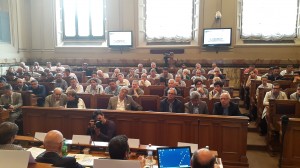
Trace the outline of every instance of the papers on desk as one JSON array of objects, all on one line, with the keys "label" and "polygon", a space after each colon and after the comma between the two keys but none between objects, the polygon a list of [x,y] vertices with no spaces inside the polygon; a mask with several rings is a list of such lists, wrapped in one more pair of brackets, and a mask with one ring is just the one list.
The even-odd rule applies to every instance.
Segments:
[{"label": "papers on desk", "polygon": [[44,150],[46,149],[41,148],[33,147],[26,150],[29,151],[30,151],[34,159],[36,159],[37,156],[46,151]]},{"label": "papers on desk", "polygon": [[82,165],[85,166],[93,166],[94,164],[94,159],[106,158],[104,157],[95,157],[91,155],[83,154],[69,154],[66,156],[71,157],[75,157],[77,162]]},{"label": "papers on desk", "polygon": [[[35,163],[35,161],[32,162],[32,159],[30,159],[30,152],[26,151],[18,150],[0,150],[0,167],[3,168],[22,168],[27,167],[28,163]],[[16,160],[17,158],[17,162]]]},{"label": "papers on desk", "polygon": [[34,137],[35,139],[43,142],[46,135],[46,133],[42,132],[35,132],[35,136]]},{"label": "papers on desk", "polygon": [[140,144],[140,139],[138,139],[128,138],[128,143],[130,148],[139,148]]},{"label": "papers on desk", "polygon": [[89,145],[91,142],[91,136],[89,135],[73,135],[72,138],[72,143],[75,144],[82,144]]}]

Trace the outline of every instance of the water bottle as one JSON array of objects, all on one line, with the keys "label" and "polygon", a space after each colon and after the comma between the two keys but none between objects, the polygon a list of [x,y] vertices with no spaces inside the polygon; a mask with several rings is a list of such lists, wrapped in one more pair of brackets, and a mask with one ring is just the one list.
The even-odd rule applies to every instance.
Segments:
[{"label": "water bottle", "polygon": [[64,139],[62,149],[62,156],[66,156],[68,153],[68,148],[66,143]]},{"label": "water bottle", "polygon": [[147,151],[146,164],[147,167],[152,168],[153,168],[153,151],[149,151],[151,150]]}]

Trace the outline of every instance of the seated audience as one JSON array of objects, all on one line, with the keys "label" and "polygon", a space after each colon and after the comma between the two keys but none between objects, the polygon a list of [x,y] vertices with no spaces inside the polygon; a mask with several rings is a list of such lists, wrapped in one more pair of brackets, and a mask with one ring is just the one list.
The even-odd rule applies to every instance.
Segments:
[{"label": "seated audience", "polygon": [[53,94],[47,96],[45,100],[45,104],[44,107],[65,107],[65,106],[67,102],[67,98],[66,94],[64,94],[62,89],[60,87],[56,87],[53,91]]},{"label": "seated audience", "polygon": [[47,74],[45,72],[41,72],[40,77],[38,80],[40,82],[47,82]]},{"label": "seated audience", "polygon": [[176,74],[175,77],[175,85],[176,87],[181,86],[182,87],[186,87],[186,85],[185,81],[183,81],[180,74]]},{"label": "seated audience", "polygon": [[170,73],[169,72],[167,67],[165,67],[164,66],[163,71],[160,75],[159,77],[161,82],[166,82],[170,79],[173,79],[173,75]]},{"label": "seated audience", "polygon": [[182,75],[181,74],[182,78],[182,79],[186,80],[190,80],[191,79],[190,74],[190,70],[188,69],[184,69]]},{"label": "seated audience", "polygon": [[96,74],[97,73],[93,73],[91,77],[91,78],[86,81],[87,84],[90,84],[91,80],[96,80],[97,82],[97,84],[101,85],[102,83],[101,79],[98,78]]},{"label": "seated audience", "polygon": [[90,121],[88,125],[87,134],[87,135],[91,135],[93,141],[102,141],[107,142],[111,140],[116,134],[116,127],[115,123],[111,120],[106,119],[103,113],[99,110],[94,112]]},{"label": "seated audience", "polygon": [[[262,119],[265,120],[261,122],[267,121],[266,122],[265,124],[269,124],[271,130],[273,130],[275,129],[270,116],[269,105],[269,99],[279,99],[286,100],[288,99],[286,94],[284,93],[286,92],[281,91],[280,85],[278,83],[274,83],[273,86],[272,90],[266,93],[263,102],[263,104],[265,107],[262,114]],[[263,124],[265,123],[262,123],[261,128],[261,134],[263,134],[267,133],[267,129],[266,125]]]},{"label": "seated audience", "polygon": [[129,159],[130,150],[128,142],[128,140],[127,136],[123,135],[119,135],[114,137],[109,141],[108,147],[109,155],[110,155],[110,159],[127,160]]},{"label": "seated audience", "polygon": [[5,105],[3,107],[8,110],[10,111],[9,114],[9,121],[14,122],[21,114],[21,107],[23,104],[22,96],[21,93],[13,92],[10,84],[4,86],[4,94],[1,95],[0,102],[1,105]]},{"label": "seated audience", "polygon": [[171,88],[166,92],[168,93],[167,98],[164,98],[160,103],[160,111],[163,112],[169,112],[178,113],[182,113],[182,102],[174,97],[177,95],[177,92],[175,88]]},{"label": "seated audience", "polygon": [[65,71],[65,67],[62,66],[60,62],[57,62],[56,67],[56,72],[58,68],[61,72],[60,73],[64,72]]},{"label": "seated audience", "polygon": [[129,89],[128,94],[129,95],[139,97],[139,96],[144,94],[144,92],[139,86],[139,82],[137,80],[133,80],[132,83],[132,87]]},{"label": "seated audience", "polygon": [[137,74],[146,73],[147,75],[147,70],[143,68],[143,64],[139,63],[141,64],[138,64],[138,68],[135,70],[135,74]]},{"label": "seated audience", "polygon": [[9,66],[9,67],[6,71],[6,76],[7,74],[7,73],[11,73],[15,75],[16,77],[17,74],[13,66]]},{"label": "seated audience", "polygon": [[6,84],[6,79],[4,78],[5,79],[1,79],[0,82],[0,91],[4,91],[4,87],[7,83]]},{"label": "seated audience", "polygon": [[281,76],[288,75],[294,75],[293,66],[294,65],[287,65],[286,69],[281,71],[280,74]]},{"label": "seated audience", "polygon": [[[216,66],[218,65],[214,62],[213,61],[212,66],[211,70],[206,74],[211,75],[215,74],[214,73],[214,68],[218,67]],[[222,74],[221,70],[220,73]]]},{"label": "seated audience", "polygon": [[80,71],[85,71],[86,76],[91,76],[93,71],[90,69],[88,69],[88,63],[82,63],[82,67],[77,70]]},{"label": "seated audience", "polygon": [[165,88],[164,92],[164,96],[167,96],[168,94],[168,90],[172,88],[174,88],[176,91],[176,96],[182,96],[181,89],[180,90],[177,86],[176,88],[176,83],[174,79],[169,79],[168,82],[168,87]]},{"label": "seated audience", "polygon": [[118,76],[118,80],[116,82],[117,85],[120,86],[129,86],[130,84],[130,82],[126,79],[124,79],[124,75],[120,73]]},{"label": "seated audience", "polygon": [[139,75],[135,73],[135,69],[134,68],[130,68],[129,73],[126,77],[128,79],[138,79],[139,77]]},{"label": "seated audience", "polygon": [[56,69],[56,73],[64,73],[64,67],[57,67]]},{"label": "seated audience", "polygon": [[261,76],[262,84],[257,87],[256,94],[256,99],[258,96],[259,92],[259,88],[267,88],[271,89],[273,86],[273,84],[272,83],[268,83],[268,77],[266,76],[262,76],[262,78]]},{"label": "seated audience", "polygon": [[199,94],[201,99],[202,98],[207,98],[208,96],[209,91],[208,93],[208,91],[202,83],[204,82],[199,78],[197,78],[194,82],[194,88],[191,88],[190,90],[190,94],[195,91],[197,91]]},{"label": "seated audience", "polygon": [[32,77],[30,73],[25,73],[24,76],[23,81],[29,83],[34,80],[36,80],[36,79]]},{"label": "seated audience", "polygon": [[7,82],[15,82],[17,79],[16,75],[14,73],[10,72],[9,72],[5,74],[7,75],[6,76]]},{"label": "seated audience", "polygon": [[0,124],[0,150],[23,150],[23,148],[22,147],[18,145],[14,145],[13,143],[17,134],[19,129],[17,125],[15,123],[9,122],[4,122]]},{"label": "seated audience", "polygon": [[261,80],[261,77],[257,75],[254,71],[250,71],[249,74],[249,76],[246,82],[245,89],[245,94],[246,92],[245,99],[246,109],[248,110],[250,107],[250,94],[251,80]]},{"label": "seated audience", "polygon": [[244,70],[244,74],[247,74],[251,72],[252,71],[257,75],[258,75],[258,71],[255,67],[255,65],[249,65],[249,67]]},{"label": "seated audience", "polygon": [[47,163],[51,164],[56,167],[75,168],[83,168],[85,167],[76,162],[76,158],[72,157],[68,157],[62,156],[62,148],[64,139],[62,134],[60,131],[54,130],[50,130],[46,135],[44,139],[44,148],[47,150],[35,158],[37,162]]},{"label": "seated audience", "polygon": [[228,91],[224,90],[223,89],[223,82],[219,81],[218,81],[214,83],[214,88],[213,90],[209,92],[209,100],[213,99],[214,98],[220,98],[220,95],[223,93],[228,93]]},{"label": "seated audience", "polygon": [[297,83],[300,82],[300,71],[296,71],[295,70],[294,75],[293,83]]},{"label": "seated audience", "polygon": [[110,81],[109,82],[109,86],[106,87],[104,91],[106,95],[107,94],[110,94],[115,96],[119,95],[119,94],[121,87],[121,86],[116,85],[116,82],[112,80]]},{"label": "seated audience", "polygon": [[201,74],[205,74],[206,73],[204,69],[202,67],[200,63],[196,63],[195,66],[195,68],[192,72],[192,74],[196,74],[196,71],[199,70],[201,71]]},{"label": "seated audience", "polygon": [[14,87],[14,90],[17,91],[27,91],[29,87],[27,86],[29,85],[25,84],[21,78],[19,78],[17,79],[17,83]]},{"label": "seated audience", "polygon": [[56,79],[53,81],[55,89],[57,87],[58,87],[62,89],[64,91],[66,91],[67,87],[68,89],[68,84],[63,78],[63,74],[59,73],[57,73],[55,77]]},{"label": "seated audience", "polygon": [[90,81],[90,85],[88,85],[85,91],[85,93],[89,93],[94,95],[95,94],[102,94],[104,93],[104,89],[103,89],[102,85],[98,84],[98,80],[96,78],[92,78],[88,81]]},{"label": "seated audience", "polygon": [[182,64],[180,69],[178,69],[177,74],[183,75],[181,74],[183,74],[183,70],[186,69],[186,65],[184,64]]},{"label": "seated audience", "polygon": [[68,91],[67,92],[67,99],[66,108],[71,108],[86,109],[86,107],[84,101],[80,98],[78,96],[76,91],[72,89]]},{"label": "seated audience", "polygon": [[206,102],[205,101],[201,101],[200,98],[201,98],[200,94],[196,91],[192,91],[190,94],[190,101],[184,104],[185,108],[185,113],[196,114],[208,114],[208,107]]},{"label": "seated audience", "polygon": [[23,77],[25,72],[23,68],[22,67],[18,67],[16,71],[16,75],[19,77]]},{"label": "seated audience", "polygon": [[120,73],[120,69],[119,68],[115,68],[117,69],[114,69],[114,73],[112,74],[111,78],[117,78]]},{"label": "seated audience", "polygon": [[120,111],[129,110],[136,110],[140,111],[142,110],[142,106],[141,106],[132,99],[132,97],[127,95],[129,90],[130,89],[126,86],[123,86],[120,90],[120,91],[118,96],[111,97],[109,101],[107,109],[116,110],[122,110]]},{"label": "seated audience", "polygon": [[217,81],[221,81],[222,83],[222,80],[218,77],[214,77],[212,80],[212,85],[211,83],[210,87],[214,87],[214,83]]},{"label": "seated audience", "polygon": [[152,69],[156,69],[155,70],[158,74],[159,70],[157,67],[155,62],[151,62],[151,63],[150,67],[151,65],[150,70]]},{"label": "seated audience", "polygon": [[216,102],[214,105],[213,112],[214,115],[218,115],[235,116],[240,116],[241,114],[239,109],[238,104],[234,103],[230,101],[231,97],[229,93],[222,93],[220,96],[220,102]]},{"label": "seated audience", "polygon": [[22,68],[24,72],[29,72],[29,66],[27,66],[24,62],[20,62],[19,64],[19,68]]},{"label": "seated audience", "polygon": [[151,69],[150,71],[150,75],[147,76],[147,79],[151,81],[152,80],[159,79],[160,77],[160,75],[156,73],[158,72],[154,69]]},{"label": "seated audience", "polygon": [[83,93],[84,92],[83,87],[82,85],[78,84],[78,82],[75,78],[71,78],[70,81],[70,85],[66,90],[67,93],[69,90],[75,90],[77,94],[78,93]]},{"label": "seated audience", "polygon": [[214,74],[212,75],[208,75],[209,80],[210,79],[213,79],[215,77],[219,77],[221,79],[225,79],[225,76],[223,74],[222,75],[220,70],[217,66],[214,70]]},{"label": "seated audience", "polygon": [[151,85],[151,83],[148,79],[147,81],[147,74],[145,73],[144,72],[141,76],[141,80],[138,81],[139,86],[142,86],[147,87]]},{"label": "seated audience", "polygon": [[201,79],[203,81],[207,80],[207,78],[203,76],[201,70],[196,70],[196,72],[194,73],[196,73],[191,79],[194,83],[195,79]]},{"label": "seated audience", "polygon": [[37,96],[37,105],[41,107],[44,106],[44,103],[46,95],[46,91],[45,86],[38,84],[38,81],[37,80],[33,80],[32,79],[31,84],[28,89],[29,90],[31,90],[34,95]]},{"label": "seated audience", "polygon": [[79,83],[78,79],[75,73],[71,73],[70,69],[65,69],[64,74],[65,77],[67,77],[71,79],[72,78],[77,79],[75,80]]},{"label": "seated audience", "polygon": [[280,68],[276,66],[277,67],[273,67],[273,73],[270,75],[268,75],[268,80],[274,81],[277,80],[282,80],[283,78],[284,77],[280,75]]},{"label": "seated audience", "polygon": [[31,69],[35,72],[40,72],[44,71],[44,68],[40,66],[38,62],[34,62],[33,69]]},{"label": "seated audience", "polygon": [[291,94],[290,97],[291,100],[295,100],[300,102],[300,84],[298,84],[297,89],[297,91]]},{"label": "seated audience", "polygon": [[56,66],[52,66],[52,63],[51,62],[47,62],[46,64],[46,68],[47,68],[51,71],[55,72],[57,67]]},{"label": "seated audience", "polygon": [[192,157],[191,160],[191,168],[215,168],[214,163],[215,165],[215,157],[212,153],[212,152],[205,148],[203,148],[194,152]]},{"label": "seated audience", "polygon": [[261,76],[267,76],[267,77],[273,74],[273,67],[271,67],[267,70],[269,71]]},{"label": "seated audience", "polygon": [[105,78],[103,79],[109,78],[109,77],[108,73],[104,73],[102,70],[98,70],[97,73],[97,77],[100,78]]}]

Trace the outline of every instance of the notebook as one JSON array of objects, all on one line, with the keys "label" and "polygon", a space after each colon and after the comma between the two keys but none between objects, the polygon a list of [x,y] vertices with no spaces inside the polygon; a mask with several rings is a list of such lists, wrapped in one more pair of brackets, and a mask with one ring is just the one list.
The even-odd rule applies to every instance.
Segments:
[{"label": "notebook", "polygon": [[[7,168],[26,168],[28,165],[30,157],[31,156],[29,151],[15,150],[0,150],[0,167]],[[31,157],[31,164],[33,160],[34,161],[33,157],[32,159]],[[17,162],[16,160],[17,158]]]},{"label": "notebook", "polygon": [[161,148],[157,148],[158,166],[158,168],[170,168],[170,167],[190,168],[191,152],[191,150],[189,146],[184,146],[186,147],[171,147]]},{"label": "notebook", "polygon": [[96,159],[94,160],[94,164],[93,168],[140,168],[140,162],[136,160],[122,160],[106,159]]}]

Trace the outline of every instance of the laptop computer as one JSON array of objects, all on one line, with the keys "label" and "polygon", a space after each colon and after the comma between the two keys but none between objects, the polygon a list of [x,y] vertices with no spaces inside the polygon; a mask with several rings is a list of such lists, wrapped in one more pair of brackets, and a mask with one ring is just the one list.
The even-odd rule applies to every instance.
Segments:
[{"label": "laptop computer", "polygon": [[140,162],[136,160],[122,160],[106,159],[95,159],[94,162],[93,168],[105,168],[103,167],[110,168],[140,168]]},{"label": "laptop computer", "polygon": [[189,146],[186,146],[182,147],[171,147],[157,148],[158,166],[158,168],[178,168],[190,168],[191,152],[191,150]]},{"label": "laptop computer", "polygon": [[31,155],[32,154],[28,151],[14,150],[0,150],[0,167],[7,168],[26,168],[28,165],[28,163],[33,163],[35,162]]}]

